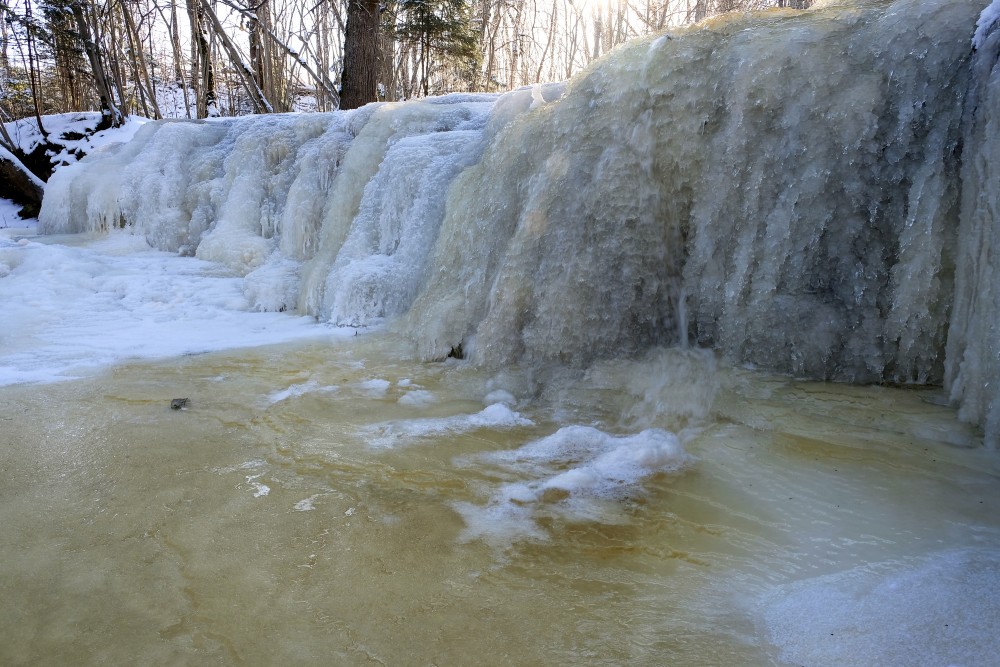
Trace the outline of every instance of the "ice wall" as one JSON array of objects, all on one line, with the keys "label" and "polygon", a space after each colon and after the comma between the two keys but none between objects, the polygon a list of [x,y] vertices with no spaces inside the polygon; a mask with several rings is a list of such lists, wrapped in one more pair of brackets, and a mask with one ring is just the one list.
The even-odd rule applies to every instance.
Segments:
[{"label": "ice wall", "polygon": [[967,102],[962,165],[962,191],[960,225],[955,263],[955,289],[946,351],[945,382],[954,403],[960,406],[960,416],[967,421],[984,425],[986,444],[1000,448],[1000,0],[995,0],[982,14],[974,40],[973,81]]},{"label": "ice wall", "polygon": [[966,419],[986,425],[987,441],[997,441],[995,394],[1000,382],[1000,351],[993,328],[1000,291],[989,256],[997,214],[997,13],[983,2],[896,0],[722,18],[681,31],[628,44],[564,86],[537,86],[500,97],[461,95],[325,115],[258,117],[218,123],[155,123],[130,143],[62,171],[49,186],[40,223],[47,232],[131,226],[157,246],[221,261],[246,276],[246,292],[261,310],[298,309],[339,325],[391,323],[411,339],[418,356],[437,360],[459,349],[482,365],[588,364],[596,358],[636,355],[651,346],[691,342],[715,348],[729,360],[814,378],[864,382],[945,383]]},{"label": "ice wall", "polygon": [[[408,318],[426,357],[440,356],[464,337],[476,335],[477,358],[492,363],[586,360],[677,340],[678,300],[684,287],[693,337],[737,360],[802,375],[857,381],[941,381],[946,318],[951,290],[947,253],[957,215],[959,146],[971,32],[978,10],[968,3],[904,2],[858,10],[830,9],[798,15],[774,14],[724,20],[669,38],[633,43],[573,82],[562,101],[508,126],[475,169],[465,173],[454,185],[435,264],[442,266]],[[472,227],[480,244],[467,241]]]}]

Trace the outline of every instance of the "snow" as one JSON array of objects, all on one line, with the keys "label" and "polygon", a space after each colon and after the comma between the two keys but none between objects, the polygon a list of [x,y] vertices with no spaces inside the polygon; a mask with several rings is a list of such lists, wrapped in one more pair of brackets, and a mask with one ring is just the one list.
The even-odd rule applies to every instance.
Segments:
[{"label": "snow", "polygon": [[34,174],[26,169],[23,168],[23,165],[19,159],[9,151],[1,146],[0,147],[0,158],[5,159],[10,162],[21,167],[21,170],[28,179],[32,181],[35,185],[44,190],[45,183]]},{"label": "snow", "polygon": [[[48,141],[61,146],[61,151],[50,156],[50,162],[55,165],[65,165],[77,162],[82,154],[88,155],[111,144],[129,141],[143,124],[148,123],[148,119],[136,116],[129,116],[122,127],[109,129],[93,133],[101,119],[101,114],[94,112],[76,112],[42,116],[42,126],[49,135]],[[12,139],[26,154],[32,152],[37,146],[45,141],[34,118],[25,118],[5,124]]]},{"label": "snow", "polygon": [[[57,237],[64,245],[39,239],[30,227],[0,229],[0,300],[5,311],[0,321],[0,385],[28,382],[48,382],[69,379],[132,359],[155,359],[310,338],[353,335],[354,331],[336,330],[316,324],[315,318],[279,313],[253,312],[243,290],[243,280],[218,264],[150,249],[142,238],[118,231],[103,237]],[[10,204],[0,205],[0,216],[10,219]]]},{"label": "snow", "polygon": [[[15,228],[23,232],[29,229],[33,230],[38,222],[34,219],[26,221],[21,219],[18,213],[22,207],[9,200],[0,198],[0,230],[5,230]],[[2,265],[0,265],[0,277],[4,276]]]}]

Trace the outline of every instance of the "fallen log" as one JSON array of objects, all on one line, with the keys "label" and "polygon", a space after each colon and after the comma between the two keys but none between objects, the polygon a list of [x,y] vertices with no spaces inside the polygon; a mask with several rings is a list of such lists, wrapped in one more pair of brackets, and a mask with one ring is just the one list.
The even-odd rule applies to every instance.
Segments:
[{"label": "fallen log", "polygon": [[0,197],[7,198],[22,206],[20,213],[22,218],[36,217],[39,212],[44,192],[44,182],[27,169],[18,157],[5,148],[0,147]]}]

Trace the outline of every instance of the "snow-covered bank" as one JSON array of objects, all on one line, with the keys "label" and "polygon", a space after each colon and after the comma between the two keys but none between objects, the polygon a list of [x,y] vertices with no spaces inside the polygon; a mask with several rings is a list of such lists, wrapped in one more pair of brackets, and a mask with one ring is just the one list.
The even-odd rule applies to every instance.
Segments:
[{"label": "snow-covered bank", "polygon": [[99,238],[43,239],[31,236],[31,227],[0,228],[0,383],[45,382],[71,378],[128,359],[152,359],[310,338],[351,335],[353,331],[319,326],[313,317],[252,312],[243,291],[243,279],[217,264],[150,249],[143,239],[123,231]]},{"label": "snow-covered bank", "polygon": [[31,117],[5,123],[6,129],[16,147],[26,155],[42,151],[46,152],[44,157],[53,168],[75,163],[83,157],[112,144],[129,141],[140,127],[150,120],[136,116],[129,116],[123,126],[95,132],[102,118],[99,112],[74,112],[42,116],[42,126],[46,134],[42,134],[35,118]]}]

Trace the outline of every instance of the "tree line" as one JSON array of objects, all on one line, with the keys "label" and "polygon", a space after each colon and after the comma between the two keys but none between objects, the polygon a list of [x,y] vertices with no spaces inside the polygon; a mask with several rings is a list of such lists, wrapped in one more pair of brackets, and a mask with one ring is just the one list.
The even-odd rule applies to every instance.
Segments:
[{"label": "tree line", "polygon": [[348,109],[379,100],[391,101],[458,91],[500,92],[536,82],[563,80],[628,39],[726,12],[774,7],[805,8],[812,0],[0,0],[0,115],[3,120],[36,116],[65,111],[100,110],[104,126],[119,125],[128,113],[150,117],[197,117],[310,110]]}]

